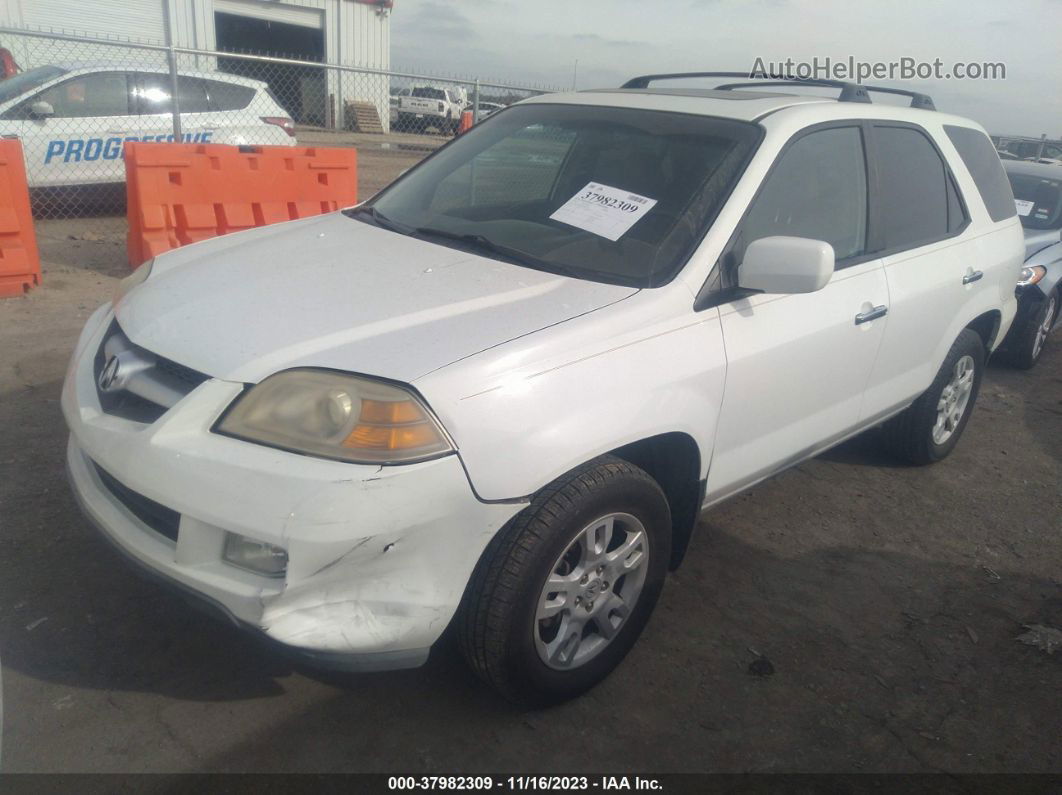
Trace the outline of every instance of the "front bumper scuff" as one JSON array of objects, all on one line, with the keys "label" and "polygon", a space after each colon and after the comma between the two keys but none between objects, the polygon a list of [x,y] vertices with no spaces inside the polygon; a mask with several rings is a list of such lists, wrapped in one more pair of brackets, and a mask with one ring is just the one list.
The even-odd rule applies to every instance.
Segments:
[{"label": "front bumper scuff", "polygon": [[[472,571],[488,541],[523,505],[489,504],[477,500],[456,455],[400,467],[361,466],[300,456],[213,434],[209,427],[244,386],[214,379],[203,383],[155,422],[147,426],[103,413],[97,401],[91,361],[110,316],[90,320],[67,375],[62,404],[71,433],[67,461],[72,488],[84,512],[112,543],[136,563],[240,627],[250,628],[317,664],[347,670],[375,670],[418,666],[455,614]],[[283,580],[262,576],[227,565],[221,558],[225,536],[230,531],[285,548],[289,563]],[[124,486],[181,514],[177,544],[163,538],[132,514],[99,480],[93,462],[118,479]]]}]

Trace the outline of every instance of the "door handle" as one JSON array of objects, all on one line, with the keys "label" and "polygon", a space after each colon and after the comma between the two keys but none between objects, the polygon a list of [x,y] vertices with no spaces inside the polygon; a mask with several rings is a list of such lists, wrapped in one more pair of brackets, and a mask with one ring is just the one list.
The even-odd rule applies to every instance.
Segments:
[{"label": "door handle", "polygon": [[964,275],[962,282],[964,286],[977,281],[981,279],[984,275],[982,271],[973,271]]},{"label": "door handle", "polygon": [[871,321],[884,316],[887,314],[888,310],[887,306],[883,305],[879,305],[865,312],[860,313],[855,316],[855,324],[858,325]]}]

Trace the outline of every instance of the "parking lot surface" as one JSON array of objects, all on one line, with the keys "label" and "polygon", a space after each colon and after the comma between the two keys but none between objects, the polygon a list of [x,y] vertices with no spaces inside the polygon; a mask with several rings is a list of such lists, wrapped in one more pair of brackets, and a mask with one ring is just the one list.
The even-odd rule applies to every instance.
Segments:
[{"label": "parking lot surface", "polygon": [[[685,563],[669,580],[654,618],[629,657],[605,683],[578,700],[546,711],[521,712],[501,701],[470,674],[447,636],[423,669],[373,675],[335,675],[295,666],[258,641],[202,616],[177,597],[140,578],[80,516],[66,486],[59,394],[67,359],[82,323],[127,271],[121,225],[71,218],[40,223],[45,282],[28,297],[0,302],[0,646],[4,692],[3,762],[5,771],[501,772],[858,771],[1046,772],[1062,770],[1062,657],[1015,641],[1027,623],[1062,627],[1062,344],[1058,339],[1031,373],[990,366],[971,422],[953,457],[928,469],[899,466],[879,452],[873,431],[771,480],[704,515]],[[424,151],[366,145],[359,154],[363,198],[424,155]],[[762,654],[774,673],[754,676],[748,666]]]}]

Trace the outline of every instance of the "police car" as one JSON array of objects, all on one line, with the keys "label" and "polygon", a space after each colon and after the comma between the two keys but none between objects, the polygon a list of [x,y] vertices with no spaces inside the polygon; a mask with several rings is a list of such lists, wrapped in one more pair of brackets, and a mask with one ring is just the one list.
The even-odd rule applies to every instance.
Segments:
[{"label": "police car", "polygon": [[[166,70],[107,64],[90,65],[46,65],[24,71],[0,82],[0,137],[18,137],[22,142],[30,188],[120,182],[125,179],[122,150],[125,141],[173,142],[173,103],[171,77]],[[217,72],[182,72],[178,77],[178,99],[183,141],[235,144],[295,145],[293,122],[263,82]]]}]

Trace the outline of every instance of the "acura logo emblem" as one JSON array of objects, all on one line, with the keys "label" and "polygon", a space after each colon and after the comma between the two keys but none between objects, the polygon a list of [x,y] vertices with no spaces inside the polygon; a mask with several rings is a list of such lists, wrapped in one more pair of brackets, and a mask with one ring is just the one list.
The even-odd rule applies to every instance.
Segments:
[{"label": "acura logo emblem", "polygon": [[117,355],[112,355],[107,361],[98,379],[98,384],[101,390],[107,391],[117,382],[120,366],[120,362]]}]

